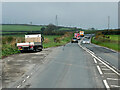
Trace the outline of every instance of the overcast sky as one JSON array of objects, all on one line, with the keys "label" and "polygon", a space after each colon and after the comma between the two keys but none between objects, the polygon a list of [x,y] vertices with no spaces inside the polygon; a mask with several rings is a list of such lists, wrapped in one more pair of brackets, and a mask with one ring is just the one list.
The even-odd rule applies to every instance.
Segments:
[{"label": "overcast sky", "polygon": [[93,27],[99,29],[105,29],[107,28],[108,20],[108,16],[110,16],[110,28],[118,28],[118,3],[116,2],[6,2],[2,3],[2,19],[3,23],[28,23],[32,21],[33,24],[47,24],[51,23],[55,24],[55,16],[58,15],[58,25],[71,26],[79,27],[84,28],[91,28]]}]

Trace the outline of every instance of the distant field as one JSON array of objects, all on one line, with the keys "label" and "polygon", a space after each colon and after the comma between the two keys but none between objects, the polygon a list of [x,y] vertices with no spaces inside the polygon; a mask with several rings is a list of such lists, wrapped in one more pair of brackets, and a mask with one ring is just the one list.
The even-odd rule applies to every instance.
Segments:
[{"label": "distant field", "polygon": [[41,30],[42,26],[34,26],[30,25],[32,26],[28,25],[0,25],[1,28],[2,26],[2,31],[35,31],[33,30],[37,31],[35,30]]}]

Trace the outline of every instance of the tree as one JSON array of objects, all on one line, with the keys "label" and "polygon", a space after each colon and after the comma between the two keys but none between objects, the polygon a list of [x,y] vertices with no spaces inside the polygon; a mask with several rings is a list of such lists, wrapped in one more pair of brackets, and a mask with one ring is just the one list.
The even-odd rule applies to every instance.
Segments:
[{"label": "tree", "polygon": [[56,29],[56,26],[52,24],[49,24],[46,29],[48,32],[51,32]]},{"label": "tree", "polygon": [[44,33],[45,27],[42,27],[41,29],[42,35]]}]

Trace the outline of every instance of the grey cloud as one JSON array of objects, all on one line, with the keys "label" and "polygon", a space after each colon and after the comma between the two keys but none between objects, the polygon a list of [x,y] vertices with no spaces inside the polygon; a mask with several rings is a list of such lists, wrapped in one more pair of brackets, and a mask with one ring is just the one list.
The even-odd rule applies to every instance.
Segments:
[{"label": "grey cloud", "polygon": [[7,22],[15,23],[13,22],[22,23],[27,23],[31,21],[34,23],[32,24],[44,24],[55,23],[55,15],[58,15],[58,21],[59,25],[63,25],[68,26],[68,25],[80,27],[85,28],[89,28],[94,27],[99,29],[106,28],[107,28],[107,17],[110,16],[111,18],[110,27],[113,28],[117,28],[118,26],[118,3],[116,2],[79,2],[63,2],[65,3],[59,2],[44,2],[46,3],[40,2],[19,2],[13,2],[9,3],[5,2],[7,3],[3,3],[2,7],[3,13],[2,11],[3,19],[3,23],[9,23]]}]

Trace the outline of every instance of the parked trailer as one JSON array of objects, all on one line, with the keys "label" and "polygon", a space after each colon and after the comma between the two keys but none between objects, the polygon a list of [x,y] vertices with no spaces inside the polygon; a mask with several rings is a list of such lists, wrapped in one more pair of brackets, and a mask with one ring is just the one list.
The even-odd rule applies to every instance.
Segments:
[{"label": "parked trailer", "polygon": [[17,43],[18,50],[23,51],[29,51],[30,50],[35,51],[40,50],[41,51],[43,47],[42,44],[42,38],[41,34],[35,34],[33,35],[25,35],[25,43]]}]

